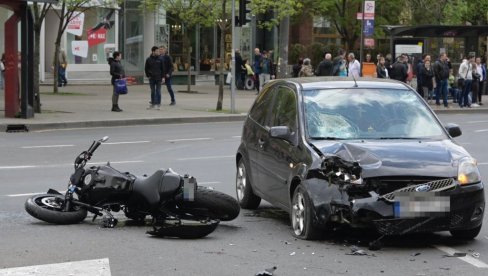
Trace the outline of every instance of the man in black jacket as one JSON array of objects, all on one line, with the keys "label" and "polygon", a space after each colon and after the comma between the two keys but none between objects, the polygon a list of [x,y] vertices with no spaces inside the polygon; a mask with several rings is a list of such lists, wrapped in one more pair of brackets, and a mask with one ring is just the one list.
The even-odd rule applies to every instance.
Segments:
[{"label": "man in black jacket", "polygon": [[175,105],[176,103],[173,89],[172,88],[172,84],[171,80],[173,71],[173,64],[171,56],[169,55],[166,47],[164,46],[160,46],[159,51],[160,49],[160,57],[163,63],[163,74],[164,82],[165,84],[171,99],[171,101],[170,105]]},{"label": "man in black jacket", "polygon": [[147,109],[160,109],[161,101],[161,83],[163,76],[163,63],[160,57],[159,53],[159,49],[156,45],[151,48],[151,55],[146,59],[145,66],[145,73],[149,80],[150,87],[151,91],[151,100],[150,105]]},{"label": "man in black jacket", "polygon": [[436,100],[436,105],[440,105],[440,97],[442,96],[444,105],[447,109],[448,105],[447,97],[448,91],[449,66],[447,62],[448,59],[446,52],[441,52],[439,59],[435,62],[434,67],[434,74],[436,82],[435,94]]},{"label": "man in black jacket", "polygon": [[407,77],[408,76],[407,69],[404,62],[405,58],[403,54],[399,56],[397,60],[392,66],[390,74],[390,78],[393,79],[406,83]]},{"label": "man in black jacket", "polygon": [[318,76],[332,76],[333,66],[331,53],[326,53],[324,57],[324,60],[320,62],[316,70],[315,75]]}]

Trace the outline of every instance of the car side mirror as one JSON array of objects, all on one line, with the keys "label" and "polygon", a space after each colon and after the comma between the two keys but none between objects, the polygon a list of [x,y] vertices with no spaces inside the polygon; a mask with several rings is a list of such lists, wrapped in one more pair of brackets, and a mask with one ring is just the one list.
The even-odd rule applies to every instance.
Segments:
[{"label": "car side mirror", "polygon": [[462,135],[462,132],[459,126],[455,124],[449,123],[444,126],[447,131],[452,138],[457,137]]},{"label": "car side mirror", "polygon": [[285,126],[274,126],[276,127],[271,127],[269,133],[271,138],[275,138],[284,140],[289,142],[294,145],[296,144],[295,137],[295,133],[291,131],[291,129],[289,127]]}]

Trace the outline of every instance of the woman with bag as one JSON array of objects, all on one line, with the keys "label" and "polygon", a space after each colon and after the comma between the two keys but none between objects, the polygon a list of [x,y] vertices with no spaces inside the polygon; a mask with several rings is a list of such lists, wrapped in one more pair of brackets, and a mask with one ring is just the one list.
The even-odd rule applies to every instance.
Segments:
[{"label": "woman with bag", "polygon": [[124,111],[118,107],[118,102],[120,92],[117,90],[117,86],[116,84],[117,80],[122,80],[125,76],[125,72],[123,67],[120,61],[122,57],[121,53],[117,51],[115,51],[112,58],[109,58],[108,62],[110,66],[111,82],[113,86],[112,104],[112,108],[111,111],[115,112],[119,112]]},{"label": "woman with bag", "polygon": [[423,96],[426,102],[430,103],[430,102],[433,98],[434,81],[433,80],[434,74],[433,69],[429,60],[424,61],[424,65],[421,69],[420,75],[422,76],[422,81],[421,79],[422,86]]}]

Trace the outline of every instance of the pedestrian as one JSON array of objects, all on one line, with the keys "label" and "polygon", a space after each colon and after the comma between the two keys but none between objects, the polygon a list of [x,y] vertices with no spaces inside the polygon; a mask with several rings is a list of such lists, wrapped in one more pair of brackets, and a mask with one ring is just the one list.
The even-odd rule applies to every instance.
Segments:
[{"label": "pedestrian", "polygon": [[368,63],[372,63],[372,57],[370,53],[367,53],[366,55],[365,62]]},{"label": "pedestrian", "polygon": [[[388,53],[385,57],[385,66],[389,72],[391,72],[392,66],[392,57],[391,53]],[[390,77],[391,79],[391,76]]]},{"label": "pedestrian", "polygon": [[434,67],[434,74],[436,82],[436,105],[440,106],[440,97],[442,97],[444,106],[448,109],[448,103],[447,99],[448,89],[449,67],[447,63],[447,55],[445,52],[441,52],[439,59],[435,62]]},{"label": "pedestrian", "polygon": [[305,58],[303,62],[302,68],[301,69],[299,73],[299,77],[310,77],[314,75],[313,70],[311,63],[311,61],[309,58]]},{"label": "pedestrian", "polygon": [[235,52],[235,67],[236,65],[235,74],[236,85],[237,89],[242,90],[244,89],[245,72],[244,63],[239,49],[236,49]]},{"label": "pedestrian", "polygon": [[459,71],[459,78],[464,80],[463,82],[462,91],[461,95],[458,100],[458,103],[461,108],[466,107],[471,107],[471,104],[469,100],[469,93],[471,92],[472,82],[473,77],[471,72],[472,72],[473,65],[474,61],[474,55],[469,55],[467,60],[463,60],[463,62],[460,66]]},{"label": "pedestrian", "polygon": [[417,91],[419,94],[420,95],[424,95],[423,87],[422,83],[422,79],[423,79],[422,73],[424,66],[424,62],[428,59],[430,62],[430,55],[426,54],[424,54],[415,67],[415,71],[417,83]]},{"label": "pedestrian", "polygon": [[403,54],[398,57],[396,62],[395,63],[391,65],[390,76],[391,79],[393,79],[406,83],[407,77],[407,68],[404,63],[404,56]]},{"label": "pedestrian", "polygon": [[[477,68],[480,67],[477,62],[476,60],[474,64],[473,62],[472,77],[473,75],[472,88],[472,107],[479,107],[478,103],[477,105],[479,90],[480,86],[480,82],[481,76],[479,73],[480,70]],[[478,58],[474,59],[477,60]]]},{"label": "pedestrian", "polygon": [[245,85],[245,89],[248,90],[252,90],[254,89],[255,81],[255,74],[249,64],[249,60],[245,58],[244,62],[244,66],[246,70]]},{"label": "pedestrian", "polygon": [[261,65],[262,55],[259,48],[255,48],[254,51],[255,57],[254,55],[253,70],[255,74],[255,81],[256,81],[255,85],[257,92],[258,93],[259,93],[261,85],[260,82],[260,78],[259,76],[261,72]]},{"label": "pedestrian", "polygon": [[2,89],[3,90],[5,86],[5,79],[4,75],[5,71],[5,55],[6,54],[2,53],[0,61],[0,89]]},{"label": "pedestrian", "polygon": [[324,56],[324,60],[321,61],[318,66],[315,72],[315,75],[318,76],[332,76],[333,64],[332,60],[332,56],[330,53],[326,53]]},{"label": "pedestrian", "polygon": [[67,61],[66,53],[65,53],[64,49],[60,49],[59,53],[58,54],[58,87],[66,86],[68,82],[67,81],[66,75]]},{"label": "pedestrian", "polygon": [[301,69],[301,68],[303,64],[303,58],[300,57],[297,62],[297,63],[293,65],[292,70],[292,76],[293,78],[297,78]]},{"label": "pedestrian", "polygon": [[118,106],[119,95],[116,91],[115,86],[115,80],[124,78],[125,76],[125,71],[121,63],[122,55],[119,51],[115,51],[112,56],[108,61],[110,67],[111,83],[113,87],[112,103],[112,107],[111,111],[115,112],[119,112],[124,111]]},{"label": "pedestrian", "polygon": [[413,79],[413,71],[412,64],[410,63],[408,54],[404,54],[404,65],[406,66],[407,70],[407,76],[406,83],[411,84],[411,80]]},{"label": "pedestrian", "polygon": [[389,78],[388,70],[385,65],[385,58],[381,56],[378,60],[377,69],[376,67],[377,78]]},{"label": "pedestrian", "polygon": [[432,100],[433,87],[433,83],[434,73],[430,60],[424,60],[426,61],[422,63],[423,67],[420,69],[419,74],[421,77],[422,91],[422,95],[426,102],[430,103],[431,98]]},{"label": "pedestrian", "polygon": [[263,51],[260,65],[261,71],[259,75],[259,84],[260,86],[259,91],[261,91],[264,84],[271,80],[270,79],[274,78],[274,74],[271,60],[268,56],[268,52],[267,51]]},{"label": "pedestrian", "polygon": [[478,81],[479,83],[478,85],[477,102],[478,105],[483,105],[482,101],[482,97],[484,86],[485,88],[486,74],[486,64],[481,62],[481,57],[477,57],[475,61],[477,66],[477,72],[479,76],[480,76]]},{"label": "pedestrian", "polygon": [[162,60],[163,64],[163,80],[168,92],[170,96],[171,101],[169,105],[174,105],[176,104],[174,92],[172,88],[172,76],[174,68],[173,62],[171,57],[168,52],[167,48],[164,46],[160,46],[159,51],[160,49],[160,56]]},{"label": "pedestrian", "polygon": [[457,86],[456,78],[455,77],[453,73],[453,69],[450,69],[449,73],[448,84],[448,90],[453,100],[453,103],[457,103],[459,96],[460,92]]},{"label": "pedestrian", "polygon": [[164,70],[163,67],[163,62],[161,56],[160,58],[159,49],[156,45],[151,48],[151,55],[146,59],[145,66],[145,75],[149,78],[149,82],[151,93],[151,98],[150,105],[147,109],[160,109],[161,101],[161,84],[163,77]]},{"label": "pedestrian", "polygon": [[335,76],[347,76],[347,69],[345,63],[346,65],[344,54],[345,56],[345,54],[344,50],[340,49],[338,50],[338,54],[333,60],[333,64],[332,75]]},{"label": "pedestrian", "polygon": [[348,77],[352,77],[357,78],[360,76],[360,64],[355,57],[354,52],[353,54],[352,52],[348,54]]}]

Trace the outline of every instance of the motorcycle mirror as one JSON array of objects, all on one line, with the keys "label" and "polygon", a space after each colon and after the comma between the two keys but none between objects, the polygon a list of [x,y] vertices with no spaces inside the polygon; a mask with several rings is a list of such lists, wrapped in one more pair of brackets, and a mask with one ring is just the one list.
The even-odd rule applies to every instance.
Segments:
[{"label": "motorcycle mirror", "polygon": [[106,142],[109,138],[109,136],[105,136],[99,141],[104,142]]}]

